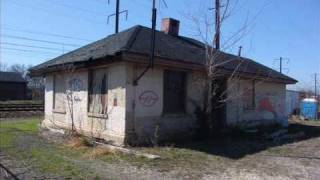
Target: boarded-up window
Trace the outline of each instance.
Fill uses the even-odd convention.
[[[93,70],[89,72],[89,106],[88,110],[90,113],[99,114],[107,114],[108,94],[108,74],[107,69],[96,69],[98,70]]]
[[[53,101],[53,109],[61,111],[65,111],[65,102],[66,94],[65,96],[66,90],[66,85],[64,76],[60,75],[54,75],[53,80],[53,85],[54,91],[53,96],[54,94]]]
[[[255,81],[251,81],[248,87],[244,88],[243,97],[244,109],[248,110],[252,110],[255,109]]]
[[[185,111],[185,73],[181,72],[166,70],[164,73],[164,109],[164,113],[184,113]]]

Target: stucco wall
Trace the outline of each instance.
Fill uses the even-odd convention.
[[[88,71],[85,70],[71,73],[58,73],[61,77],[61,75],[65,77],[66,88],[65,103],[65,113],[55,111],[53,108],[53,74],[46,76],[45,103],[45,120],[43,125],[53,128],[58,127],[71,128],[72,116],[77,130],[88,135],[93,135],[98,138],[103,138],[112,141],[116,144],[122,144],[124,139],[125,131],[125,108],[126,104],[125,93],[126,73],[125,64],[121,63],[116,63],[111,66],[105,67],[108,72],[108,112],[106,117],[92,116],[88,111]]]
[[[93,135],[99,138],[103,138],[116,144],[123,144],[125,141],[129,143],[147,143],[154,142],[157,136],[157,140],[171,140],[187,138],[192,135],[197,127],[196,120],[195,111],[197,107],[203,108],[204,102],[205,80],[205,74],[197,71],[186,71],[186,92],[185,103],[186,101],[185,113],[173,114],[165,114],[163,111],[164,71],[167,67],[156,67],[150,70],[141,78],[136,87],[133,83],[136,78],[145,68],[134,64],[121,62],[123,63],[114,63],[108,67],[102,67],[107,69],[108,73],[108,111],[107,116],[103,117],[91,116],[88,112],[88,71],[84,70],[67,74],[59,73],[57,74],[65,76],[66,90],[66,95],[65,100],[66,108],[65,113],[57,112],[53,111],[53,74],[46,76],[45,103],[45,120],[43,125],[52,127],[56,126],[71,127],[71,117],[73,117],[77,130],[88,135]],[[263,124],[276,123],[287,124],[285,109],[285,85],[276,83],[255,81],[255,106],[252,110],[244,108],[247,99],[243,97],[245,90],[252,87],[252,82],[248,80],[229,80],[227,93],[228,97],[227,102],[227,112],[226,121],[229,126],[251,122]],[[72,105],[70,105],[70,99],[72,99]]]
[[[164,84],[163,80],[165,67],[157,67],[147,72],[139,81],[138,86],[133,86],[133,80],[144,70],[143,67],[137,67],[132,64],[128,64],[127,69],[128,74],[127,81],[127,125],[130,135],[134,136],[138,142],[152,142],[155,138],[156,127],[158,127],[159,140],[171,140],[175,139],[186,138],[193,133],[195,127],[196,129],[194,112],[197,105],[202,106],[204,83],[204,75],[197,72],[187,72],[186,77],[186,112],[179,114],[163,114],[163,94]]]
[[[248,109],[244,108],[245,103],[246,103],[243,95],[245,94],[247,89],[252,87],[252,80],[228,80],[228,87],[227,116],[227,125],[231,126],[238,125],[263,125],[275,123],[278,123],[285,126],[287,125],[287,120],[285,106],[285,84],[274,83],[270,82],[255,81],[255,85],[254,89],[255,93],[255,97],[254,101],[255,107],[252,109]]]

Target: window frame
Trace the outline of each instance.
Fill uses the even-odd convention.
[[[57,97],[56,99],[57,95],[57,75],[54,74],[53,77],[53,97],[52,108],[52,112],[56,113],[65,114],[66,114],[66,106],[64,97],[63,99],[63,103],[64,103],[63,107],[65,108],[61,109],[60,109],[56,107],[57,103],[56,104]],[[64,90],[66,90],[66,84],[64,84]],[[67,92],[62,93],[62,92],[60,93],[64,94]]]
[[[249,103],[245,105],[247,106],[244,107],[245,110],[255,110],[256,108],[256,104],[255,99],[256,101],[256,88],[255,86],[256,84],[255,80],[251,80],[253,81],[250,81],[250,87],[248,88],[243,89],[246,90],[244,91],[249,90],[252,92],[247,96],[250,96],[250,101],[251,99],[250,105]],[[243,93],[246,94],[246,92]]]
[[[187,98],[187,75],[188,75],[186,71],[179,70],[165,69],[163,72],[163,107],[162,114],[165,115],[173,115],[182,114],[186,114],[186,110],[187,104],[186,100]],[[165,94],[166,88],[166,84],[165,86],[166,81],[166,77],[168,73],[168,72],[181,73],[183,78],[182,79],[183,84],[182,86],[183,90],[182,99],[181,97],[182,103],[181,112],[180,110],[175,112],[171,112],[166,110],[166,107],[169,107],[165,104],[169,102],[166,101],[166,92]]]
[[[89,69],[88,72],[88,88],[87,97],[88,95],[87,104],[87,112],[89,117],[103,118],[107,118],[108,117],[109,101],[109,71],[108,67],[104,67],[102,68]],[[106,93],[107,97],[106,102],[106,106],[105,113],[101,113],[95,112],[90,111],[91,100],[91,96],[93,93],[94,73],[95,71],[99,71],[100,70],[105,71],[106,79]],[[101,93],[101,88],[100,91]]]

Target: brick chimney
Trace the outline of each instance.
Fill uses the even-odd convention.
[[[178,20],[171,18],[163,18],[161,24],[161,31],[167,34],[173,35],[174,36],[178,36],[179,34],[179,26],[180,22]]]

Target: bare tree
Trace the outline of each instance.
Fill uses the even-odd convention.
[[[240,82],[241,76],[240,70],[246,69],[247,64],[245,58],[242,58],[240,52],[238,56],[225,54],[221,51],[227,51],[237,44],[248,34],[253,23],[261,11],[261,9],[257,15],[250,19],[246,17],[242,26],[230,36],[224,39],[223,43],[220,46],[220,33],[223,34],[220,29],[228,18],[232,16],[234,10],[237,5],[238,1],[225,0],[221,2],[218,0],[213,0],[212,5],[218,6],[220,7],[201,7],[201,12],[195,15],[188,13],[184,16],[189,19],[194,25],[197,35],[205,45],[205,61],[206,67],[205,88],[204,94],[205,100],[202,105],[203,109],[200,109],[198,104],[197,113],[198,119],[200,119],[206,123],[200,122],[205,127],[209,127],[208,131],[212,131],[217,124],[215,116],[219,112],[221,107],[225,106],[227,101],[243,98],[247,91],[252,91],[252,88],[237,92],[231,95],[228,93],[238,87],[238,82]],[[222,67],[231,63],[236,64],[228,72],[224,71],[221,71]],[[247,80],[255,81],[258,76],[253,76]],[[264,79],[260,79],[257,83],[261,83],[269,78],[268,77]],[[203,13],[203,9],[210,10],[207,12]],[[220,9],[222,10],[220,15]]]
[[[0,62],[0,71],[8,71],[8,67],[6,63],[2,62]]]
[[[8,71],[15,72],[21,74],[24,78],[27,73],[29,68],[30,69],[32,66],[33,65],[18,64],[15,64],[11,65],[8,69]]]

